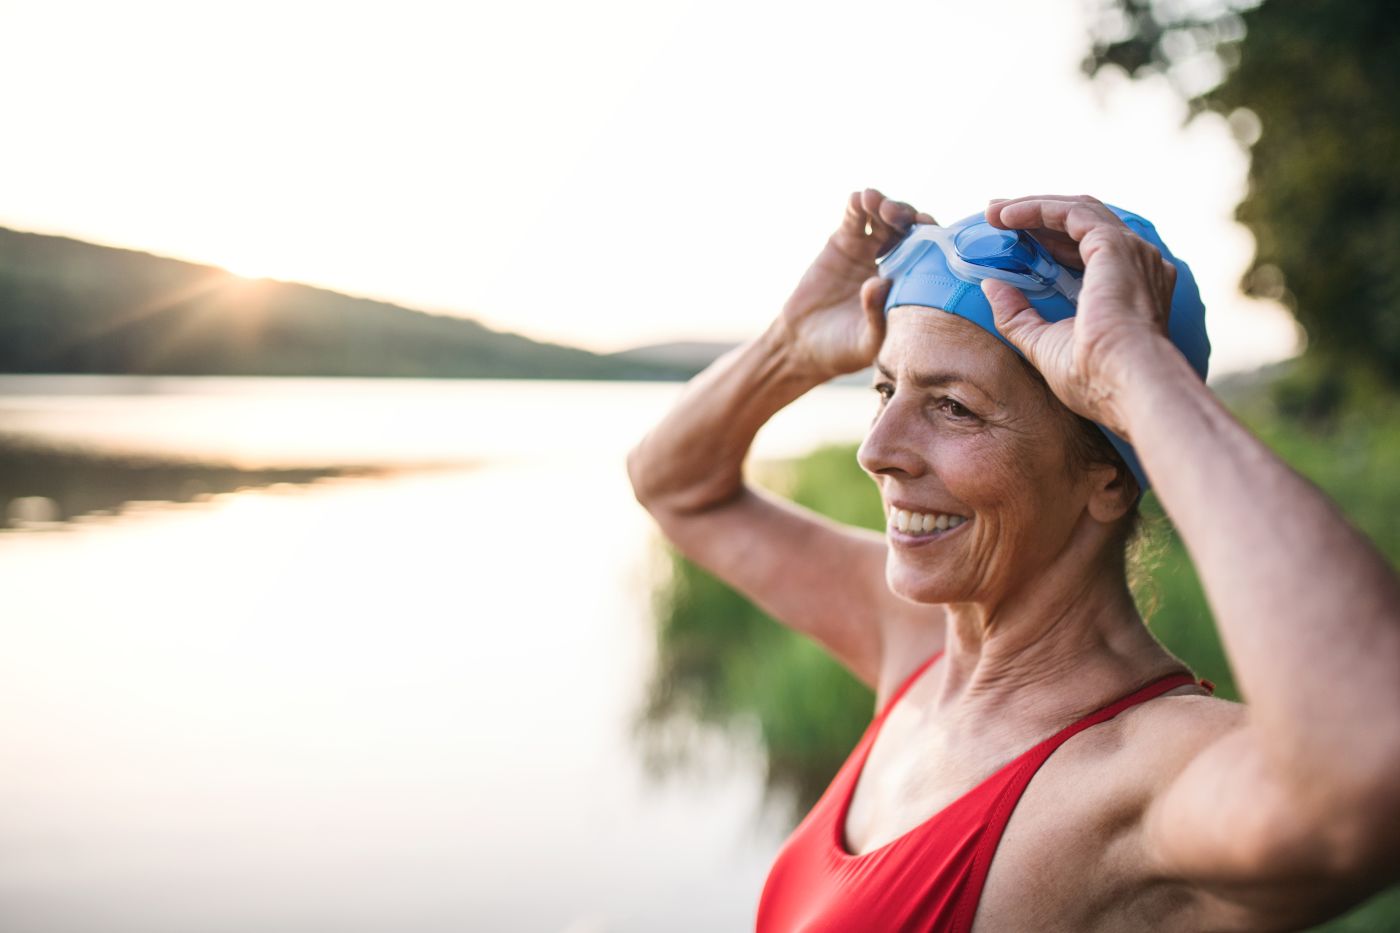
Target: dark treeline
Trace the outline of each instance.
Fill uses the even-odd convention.
[[[469,319],[434,315],[298,284],[241,278],[222,269],[56,237],[0,229],[0,373],[113,373],[155,375],[260,375],[664,379],[686,377],[695,370],[632,358],[612,357],[493,331]]]
[[[1392,0],[1224,0],[1218,3],[1166,3],[1159,0],[1098,0],[1092,50],[1084,66],[1090,74],[1113,65],[1135,76],[1163,74],[1173,81],[1194,113],[1212,111],[1226,115],[1250,153],[1249,189],[1236,215],[1253,233],[1259,248],[1243,284],[1249,292],[1285,302],[1307,333],[1308,345],[1296,378],[1281,386],[1291,409],[1317,422],[1357,399],[1359,383],[1377,382],[1386,394],[1400,394],[1400,265],[1393,256],[1400,239],[1400,26]],[[1188,76],[1218,74],[1218,82],[1201,86]]]

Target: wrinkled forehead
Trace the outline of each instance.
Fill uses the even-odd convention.
[[[1042,396],[1041,389],[1025,362],[999,339],[971,321],[940,309],[916,306],[897,306],[889,311],[886,336],[876,361],[879,367],[896,376],[935,373],[958,374],[995,399],[1009,404],[1019,399]]]

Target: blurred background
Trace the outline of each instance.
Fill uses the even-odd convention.
[[[1400,551],[1400,27],[1381,0],[1001,0],[883,4],[598,1],[594,3],[0,3],[0,730],[0,928],[9,933],[213,931],[693,931],[749,928],[769,862],[870,721],[872,696],[820,652],[672,553],[632,497],[622,459],[700,367],[765,327],[838,220],[848,191],[872,185],[951,221],[999,196],[1082,191],[1146,215],[1195,271],[1209,309],[1214,388],[1275,449],[1324,488],[1396,560]],[[848,522],[880,526],[878,496],[853,459],[876,399],[859,376],[813,391],[763,429],[751,462],[753,480]],[[1235,687],[1189,561],[1160,516],[1143,551],[1139,597],[1160,637],[1231,698]],[[1400,894],[1393,890],[1321,930],[1400,930]]]

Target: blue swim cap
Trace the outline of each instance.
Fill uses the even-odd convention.
[[[908,237],[880,259],[880,275],[894,280],[884,306],[887,315],[892,307],[910,305],[940,309],[974,322],[1020,354],[997,330],[990,304],[979,286],[983,278],[1001,278],[1019,286],[1038,313],[1049,323],[1074,315],[1079,287],[1079,274],[1058,265],[1027,234],[991,227],[980,212],[945,228],[917,224]],[[1206,378],[1210,348],[1204,321],[1205,310],[1190,266],[1172,254],[1149,221],[1136,214],[1105,204],[1137,235],[1157,248],[1178,269],[1168,322],[1169,338],[1202,379]],[[1135,452],[1129,444],[1100,423],[1099,427],[1134,475],[1142,492],[1150,486]]]

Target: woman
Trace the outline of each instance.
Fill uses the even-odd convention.
[[[1004,341],[969,319],[928,306],[884,306],[890,282],[877,276],[876,258],[926,215],[869,189],[851,196],[844,220],[768,330],[697,376],[671,413],[632,451],[627,465],[638,497],[681,551],[740,590],[782,622],[816,639],[876,692],[878,715],[820,802],[785,844],[759,902],[759,930],[1271,930],[1300,928],[1338,913],[1395,877],[1400,840],[1400,583],[1384,558],[1311,486],[1250,435],[1214,398],[1167,334],[1176,267],[1094,198],[1026,198],[989,204],[988,224],[1030,231],[1060,263],[1084,269],[1075,316],[1048,324],[1015,287],[991,280],[981,285]],[[741,464],[759,426],[810,387],[875,362],[879,408],[857,457],[879,487],[892,521],[885,536],[840,526],[744,484]],[[1135,523],[1138,480],[1083,418],[1129,442],[1197,565],[1247,706],[1218,700],[1149,634],[1128,592],[1123,551]]]

